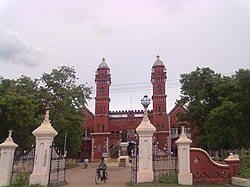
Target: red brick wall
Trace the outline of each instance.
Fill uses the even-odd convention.
[[[105,152],[106,152],[107,148],[106,146],[107,146],[106,142],[107,138],[107,136],[110,136],[106,134],[97,134],[99,135],[95,134],[97,135],[92,135],[92,146],[93,144],[92,151],[92,160],[95,159],[100,159],[102,157],[102,153]]]
[[[193,184],[230,184],[231,182],[231,177],[237,174],[239,172],[235,170],[238,168],[237,167],[239,164],[239,162],[233,162],[233,164],[229,163],[230,164],[219,164],[213,161],[206,151],[203,150],[198,148],[191,148],[190,151],[190,166],[191,172],[193,175]]]

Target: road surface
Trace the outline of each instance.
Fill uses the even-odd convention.
[[[95,187],[100,186],[107,187],[127,187],[127,185],[126,185],[130,180],[130,167],[120,167],[114,166],[112,167],[108,167],[107,171],[109,176],[109,179],[106,184],[102,182],[99,186],[95,183],[95,174],[98,163],[89,163],[89,164],[88,168],[84,169],[82,166],[82,162],[80,165],[74,168],[66,170],[66,179],[68,183],[64,186],[67,187]]]

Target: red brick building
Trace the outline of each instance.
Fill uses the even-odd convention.
[[[124,129],[127,130],[128,140],[130,142],[137,142],[137,136],[135,130],[142,120],[143,110],[136,110],[114,111],[109,111],[110,98],[109,94],[111,82],[111,75],[110,70],[104,59],[103,59],[96,72],[95,77],[96,88],[95,107],[95,115],[85,107],[84,112],[86,116],[85,124],[83,125],[84,135],[82,139],[82,143],[80,157],[82,158],[99,159],[103,153],[111,151],[109,150],[121,141],[121,134]],[[151,122],[156,128],[156,132],[154,135],[154,142],[157,143],[158,147],[164,151],[176,152],[176,148],[175,141],[178,137],[178,124],[176,120],[176,114],[180,112],[185,112],[184,108],[180,106],[175,106],[168,115],[166,108],[166,85],[167,73],[164,65],[159,56],[158,56],[152,67],[151,74],[151,81],[153,89],[152,101],[153,109],[149,113],[149,118]],[[189,134],[189,127],[185,129]],[[118,150],[113,150],[115,153],[117,155]],[[171,132],[171,135],[168,133]],[[130,144],[128,148],[130,148]]]

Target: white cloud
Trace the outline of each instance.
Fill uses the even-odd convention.
[[[103,56],[111,69],[112,79],[112,85],[125,83],[150,82],[150,71],[156,55],[160,55],[162,60],[167,68],[168,80],[175,80],[171,85],[167,83],[168,106],[171,110],[176,98],[179,98],[180,91],[178,81],[181,74],[190,72],[198,67],[209,67],[219,73],[230,73],[242,68],[249,68],[250,50],[250,1],[240,0],[235,1],[187,0],[128,0],[124,1],[114,0],[76,0],[72,1],[64,0],[45,0],[41,1],[27,0],[18,1],[14,0],[0,0],[0,28],[11,28],[5,34],[0,30],[0,75],[7,77],[17,77],[22,74],[38,78],[41,74],[64,64],[74,66],[79,76],[79,82],[88,82],[91,86],[95,86],[94,73]],[[130,95],[134,96],[132,104],[139,103],[138,109],[141,108],[140,100],[145,93],[135,91],[127,94],[126,92],[114,93],[111,97],[111,109],[119,108],[124,109],[125,105],[121,101],[121,97],[129,99],[123,99],[129,105]],[[60,51],[66,51],[72,58],[65,54]],[[38,47],[33,44],[44,46]]]
[[[40,47],[41,46],[33,46],[29,43],[23,39],[23,38],[19,33],[14,31],[10,29],[4,28],[5,29],[0,29],[0,62],[2,62],[8,64],[14,64],[23,65],[29,67],[34,67],[39,65],[40,64],[58,62],[64,62],[69,61],[69,57],[67,54],[60,51],[56,49]]]

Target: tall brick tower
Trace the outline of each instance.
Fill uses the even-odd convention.
[[[152,98],[153,104],[153,117],[152,122],[156,128],[157,132],[156,131],[155,136],[156,142],[161,142],[162,145],[158,145],[162,148],[166,147],[167,149],[168,129],[169,131],[168,124],[167,114],[166,107],[166,91],[165,87],[167,75],[166,77],[166,69],[163,63],[160,59],[160,56],[157,56],[157,58],[152,68],[151,75],[151,82],[153,86],[153,94]]]
[[[95,108],[94,127],[94,131],[92,134],[92,158],[100,158],[103,152],[107,152],[108,146],[108,138],[110,134],[109,125],[109,105],[110,101],[109,94],[109,90],[111,83],[111,77],[110,70],[107,64],[106,63],[104,58],[103,58],[101,63],[98,68],[96,72],[95,79],[96,87]]]
[[[98,68],[96,72],[95,79],[96,86],[95,109],[95,116],[96,116],[94,124],[94,132],[105,132],[109,131],[109,118],[108,113],[109,115],[109,105],[110,101],[109,94],[109,88],[111,83],[111,79],[110,70],[107,64],[106,63],[104,58],[103,58],[101,63]]]

